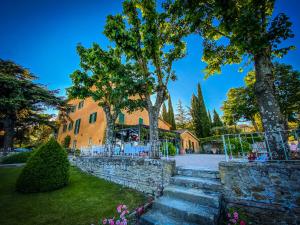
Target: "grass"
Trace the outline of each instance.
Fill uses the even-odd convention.
[[[131,209],[135,208],[145,202],[145,197],[140,193],[131,189],[109,182],[84,173],[73,167],[71,167],[70,181],[69,185],[62,189],[46,193],[26,194],[22,194],[15,191],[15,182],[22,168],[0,168],[0,224],[11,225],[53,225],[86,225],[97,224],[102,218],[112,216],[116,214],[116,206],[121,203],[125,204]]]

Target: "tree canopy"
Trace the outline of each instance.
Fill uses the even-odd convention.
[[[130,63],[122,63],[122,52],[115,48],[110,48],[106,51],[101,48],[98,44],[94,43],[91,48],[85,48],[78,44],[77,51],[80,57],[80,62],[81,70],[77,70],[71,74],[73,85],[67,89],[69,97],[83,99],[90,96],[105,112],[107,124],[106,133],[106,144],[111,145],[112,143],[114,127],[115,122],[119,114],[124,110],[130,112],[143,106],[142,100],[135,95],[141,94],[141,90],[140,86],[143,82],[138,75],[135,65]]]
[[[274,76],[272,79],[275,89],[275,96],[279,103],[280,109],[286,120],[292,122],[299,120],[297,116],[299,114],[300,106],[300,72],[293,70],[292,66],[284,64],[275,63],[273,68],[273,72]],[[255,127],[256,125],[256,117],[259,112],[258,105],[256,101],[254,91],[255,75],[252,70],[245,78],[245,87],[234,88],[230,89],[227,95],[227,99],[223,105],[224,115],[224,119],[228,125],[233,124],[233,118],[236,120],[244,119],[252,122]]]
[[[4,139],[4,150],[7,151],[13,147],[13,141],[17,125],[24,128],[24,125],[29,126],[32,124],[46,124],[54,127],[55,125],[49,120],[50,116],[43,113],[45,109],[53,107],[64,111],[65,105],[65,101],[60,97],[55,96],[59,91],[50,91],[44,86],[33,81],[38,78],[21,66],[11,61],[7,61],[0,59],[0,122],[3,123],[3,127],[5,132]]]
[[[168,95],[167,86],[170,80],[176,80],[176,75],[172,68],[175,61],[185,56],[185,43],[181,39],[184,32],[182,27],[178,25],[172,24],[166,12],[159,12],[156,8],[156,4],[155,0],[127,0],[123,2],[123,10],[122,14],[112,15],[108,16],[107,19],[104,34],[119,48],[126,54],[126,60],[135,62],[137,64],[140,76],[145,82],[144,90],[147,92],[142,96],[147,105],[147,109],[149,114],[150,128],[150,141],[154,143],[158,140],[158,117],[162,103],[166,100]]]

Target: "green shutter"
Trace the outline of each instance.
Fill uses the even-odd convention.
[[[94,118],[93,122],[96,122],[97,116],[97,112],[94,113]]]
[[[139,118],[139,125],[143,125],[143,118]]]
[[[75,123],[75,125],[74,134],[78,134],[79,132],[81,119],[77,119]]]
[[[73,126],[73,122],[70,122],[68,126],[68,129],[69,131],[72,130]]]
[[[95,123],[97,118],[97,112],[90,114],[89,121],[89,123]]]
[[[122,113],[120,113],[119,116],[119,122],[120,124],[124,124],[125,119],[125,115]]]

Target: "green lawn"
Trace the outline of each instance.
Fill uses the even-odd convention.
[[[0,224],[7,225],[38,225],[42,224],[53,225],[83,225],[98,224],[99,219],[114,215],[116,211],[116,206],[121,203],[126,204],[131,209],[135,208],[145,201],[145,197],[139,192],[120,186],[81,172],[75,168],[71,168],[70,182],[68,186],[62,189],[46,193],[28,194],[21,194],[15,191],[15,182],[22,168],[0,168]]]

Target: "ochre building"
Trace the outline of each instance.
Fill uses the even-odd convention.
[[[75,99],[69,101],[68,104],[72,106],[70,111],[69,116],[72,121],[61,125],[58,132],[58,142],[63,143],[66,136],[70,136],[71,139],[70,144],[70,148],[76,148],[85,147],[93,145],[101,145],[104,143],[106,126],[106,121],[105,114],[102,108],[98,106],[96,102],[91,98],[86,98],[85,100]],[[118,116],[117,123],[127,125],[133,126],[140,125],[144,125],[149,126],[149,121],[148,112],[145,110],[138,110],[131,113],[123,112]],[[186,148],[188,143],[192,140],[192,144],[188,147],[194,147],[195,151],[199,150],[199,144],[192,133],[188,132],[180,132],[181,144],[181,151]],[[159,128],[163,130],[170,130],[171,125],[159,118]]]

